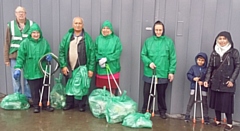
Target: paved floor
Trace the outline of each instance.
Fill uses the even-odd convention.
[[[83,112],[79,112],[76,108],[68,111],[56,110],[52,112],[43,111],[35,115],[32,108],[31,108],[27,110],[15,111],[9,111],[0,109],[0,131],[223,131],[224,125],[220,127],[216,127],[211,125],[204,125],[200,124],[200,120],[194,127],[192,123],[185,123],[183,120],[170,118],[164,120],[157,116],[152,118],[153,124],[153,129],[134,129],[122,126],[121,124],[108,124],[104,119],[100,119],[93,117],[90,111]],[[240,131],[240,127],[236,126],[232,131]]]

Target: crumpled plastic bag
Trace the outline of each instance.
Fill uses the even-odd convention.
[[[152,128],[152,124],[153,126],[151,119],[150,121],[151,115],[151,114],[147,112],[147,113],[144,114],[140,113],[134,113],[130,114],[124,118],[122,125],[125,126],[133,128]]]
[[[137,111],[137,107],[138,107],[136,102],[131,99],[131,98],[126,95],[126,91],[124,91],[124,93],[120,96],[114,96],[109,99],[106,106],[106,121],[109,123],[117,123],[122,122],[124,118],[128,115]]]
[[[64,87],[62,83],[61,84],[62,80],[62,75],[60,72],[59,78],[55,78],[56,83],[53,88],[50,94],[51,102],[51,106],[55,108],[56,109],[62,109],[66,104],[65,88]]]
[[[0,104],[1,108],[8,110],[22,110],[29,109],[30,105],[28,102],[28,100],[26,96],[20,93],[13,93],[15,94],[10,94],[3,98]]]
[[[80,100],[81,100],[84,95],[87,95],[90,87],[90,83],[91,79],[88,76],[88,71],[86,66],[79,66],[79,67],[75,69],[72,73],[72,77],[68,79],[67,83],[66,88],[65,90],[67,95],[74,96],[75,99]]]
[[[106,90],[106,88],[102,89],[97,89],[93,90],[91,94],[89,96],[89,103],[90,109],[93,115],[98,118],[105,118],[106,110],[106,106],[108,99],[110,99],[111,96],[109,91]]]

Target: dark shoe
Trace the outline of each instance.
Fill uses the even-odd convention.
[[[40,108],[34,108],[33,112],[35,113],[39,113],[40,112]]]
[[[50,106],[46,106],[48,107],[44,107],[41,109],[51,112],[55,111],[54,110],[54,108]]]
[[[167,117],[165,113],[160,113],[160,116],[162,119],[166,119]]]
[[[185,122],[190,122],[190,115],[185,115]]]
[[[63,107],[63,110],[66,110],[64,111],[72,109],[74,107],[71,105],[67,105]]]
[[[208,125],[209,123],[210,125],[210,118],[207,116],[205,116],[204,119],[204,124]],[[220,122],[220,124],[221,124],[221,123]]]
[[[224,131],[229,131],[233,129],[233,126],[230,126],[226,125],[224,129]]]

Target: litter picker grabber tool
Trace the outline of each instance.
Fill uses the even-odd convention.
[[[202,120],[201,118],[202,125],[204,123],[203,110],[202,98],[201,85],[198,86],[198,82],[196,80],[195,89],[195,94],[194,109],[193,122],[195,125],[196,121],[196,107],[197,103],[200,103],[201,110],[201,114]],[[198,89],[199,87],[199,90],[200,100],[197,100]]]
[[[147,111],[145,112],[149,112],[150,105],[151,99],[152,96],[153,98],[153,106],[152,117],[154,117],[155,113],[154,115],[155,105],[156,92],[156,88],[158,80],[156,74],[156,69],[153,69],[153,73],[151,83],[149,94],[148,102],[147,107]],[[154,94],[152,94],[153,84],[154,86]]]
[[[50,96],[50,88],[51,74],[47,74],[45,71],[44,75],[43,83],[41,92],[40,97],[39,105],[41,108],[42,104],[42,98],[44,91],[45,85],[48,89],[48,95],[47,106],[50,106],[50,98],[49,100]],[[52,63],[48,62],[47,63],[45,70],[46,72],[48,69],[50,73],[51,71],[51,64]],[[46,79],[48,76],[48,83],[46,83]]]
[[[55,73],[59,67],[59,64],[58,57],[52,53],[48,53],[46,54],[42,57],[40,59],[38,63],[40,68],[44,75],[43,83],[41,92],[40,93],[40,98],[39,105],[41,108],[42,104],[42,99],[44,91],[44,88],[47,87],[48,89],[48,93],[47,106],[50,106],[50,91],[51,75]],[[54,70],[53,69],[53,73],[51,67],[51,62],[47,62],[47,64],[45,68],[45,70],[43,70],[42,63],[43,60],[45,60],[45,57],[48,55],[50,55],[48,54],[52,55],[53,58],[56,62],[56,66]],[[48,77],[48,82],[46,82],[46,81]]]
[[[116,85],[119,91],[119,92],[121,96],[122,92],[113,74],[108,64],[106,64],[106,69],[108,80],[109,87],[111,94],[112,97],[112,91],[111,86],[109,72],[112,77],[114,81],[114,82]]]

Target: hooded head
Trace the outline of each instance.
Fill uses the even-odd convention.
[[[113,28],[111,22],[107,20],[105,21],[104,22],[101,27],[100,33],[102,36],[106,36],[114,34]]]
[[[158,37],[163,36],[164,36],[165,30],[164,24],[160,21],[156,21],[154,24],[153,29],[153,35]]]
[[[208,67],[207,66],[208,61],[208,57],[207,57],[206,53],[200,52],[200,54],[199,52],[195,58],[196,65],[200,66],[199,65],[198,62],[198,58],[203,58],[204,60],[204,64],[201,66],[204,68]],[[200,61],[201,61],[201,60],[200,59]]]
[[[223,31],[219,33],[215,39],[215,41],[213,47],[214,49],[215,47],[215,46],[217,43],[217,41],[220,36],[224,36],[228,41],[231,46],[232,49],[234,45],[232,40],[231,35],[230,33],[226,31]]]
[[[34,40],[34,41],[42,39],[42,32],[38,24],[34,23],[30,28],[29,32],[28,33],[28,37],[30,40]]]

